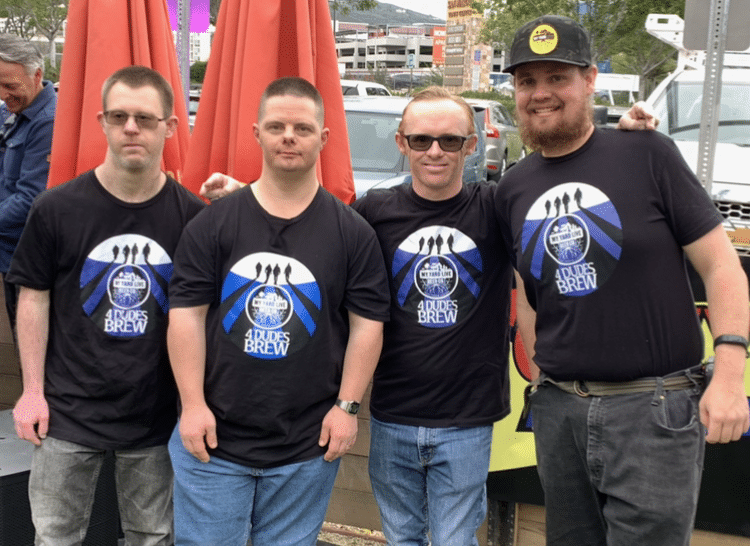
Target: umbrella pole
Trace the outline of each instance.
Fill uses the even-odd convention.
[[[190,74],[189,44],[190,32],[190,16],[191,0],[178,0],[178,21],[177,44],[177,53],[183,89],[182,88],[186,106],[189,104]]]

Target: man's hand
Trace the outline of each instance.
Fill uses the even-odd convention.
[[[246,185],[233,178],[221,173],[213,173],[202,185],[200,189],[200,195],[212,201],[225,196],[245,186]]]
[[[179,430],[184,447],[195,457],[202,462],[209,462],[210,457],[207,451],[206,446],[213,449],[217,447],[216,423],[214,415],[208,407],[204,405],[199,407],[184,408],[180,417]]]
[[[328,449],[324,456],[324,460],[330,462],[344,455],[354,445],[357,435],[357,419],[355,415],[351,415],[337,406],[333,406],[326,415],[323,421],[319,442],[320,447],[328,445]]]
[[[700,402],[700,420],[708,430],[706,441],[710,443],[727,443],[738,440],[750,427],[750,413],[742,377],[732,378],[714,375]]]
[[[655,130],[660,121],[653,111],[651,107],[643,101],[639,101],[632,106],[620,119],[616,129],[629,130]]]
[[[49,410],[47,402],[42,393],[36,394],[24,393],[17,402],[13,411],[14,422],[16,432],[19,438],[32,442],[35,446],[41,446],[41,440],[46,438],[48,430],[49,418]]]

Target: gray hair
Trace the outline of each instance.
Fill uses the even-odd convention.
[[[42,56],[38,49],[31,43],[13,34],[0,34],[0,60],[7,63],[19,64],[23,66],[29,76],[33,76],[39,68],[44,73],[44,61]]]

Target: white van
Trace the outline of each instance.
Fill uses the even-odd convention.
[[[342,92],[344,96],[390,96],[391,94],[387,88],[383,85],[373,82],[354,80],[348,80],[342,79],[341,82]]]

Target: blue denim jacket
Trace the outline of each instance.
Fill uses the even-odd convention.
[[[46,188],[53,131],[53,124],[57,99],[55,91],[51,82],[45,80],[43,88],[31,104],[21,112],[15,126],[6,141],[4,151],[0,151],[0,273],[7,273],[10,261],[24,226],[33,200],[40,192]],[[10,113],[4,104],[0,108],[0,126]]]

